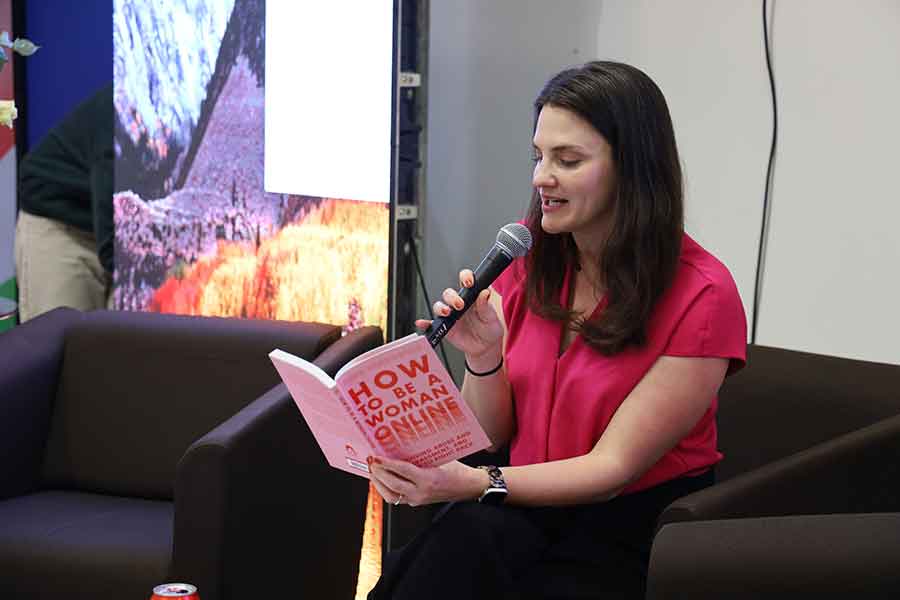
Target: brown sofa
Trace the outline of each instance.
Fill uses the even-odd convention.
[[[685,598],[700,600],[716,598],[900,598],[900,366],[852,360],[760,346],[750,348],[747,368],[726,381],[720,394],[719,445],[726,457],[717,470],[718,484],[674,502],[663,514],[651,554],[647,598],[654,600]]]
[[[382,331],[370,326],[341,338],[340,328],[333,325],[100,311],[89,313],[60,308],[0,335],[0,566],[0,598],[107,598],[147,600],[154,584],[178,579],[198,585],[204,600],[259,597],[300,598],[352,597],[367,493],[367,482],[329,468],[266,354],[277,347],[306,358],[332,374],[349,359],[382,343]]]

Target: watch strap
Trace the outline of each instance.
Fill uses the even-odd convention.
[[[485,470],[489,476],[489,484],[478,498],[478,502],[500,503],[504,500],[508,494],[508,489],[504,478],[501,469],[494,465],[482,465],[477,468]]]

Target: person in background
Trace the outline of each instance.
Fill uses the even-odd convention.
[[[43,138],[35,148],[26,155],[20,166],[18,187],[19,207],[15,238],[16,279],[19,292],[19,314],[22,322],[57,307],[64,306],[85,310],[107,307],[111,288],[113,265],[113,119],[112,86],[111,82],[82,102]]]
[[[430,469],[378,456],[370,457],[372,481],[387,502],[414,506],[449,501],[427,529],[406,546],[386,557],[383,576],[369,596],[378,600],[418,598],[643,598],[652,539],[659,513],[676,498],[712,484],[714,466],[722,457],[716,446],[717,392],[725,377],[745,365],[747,320],[737,289],[727,268],[684,232],[682,173],[669,112],[663,94],[648,76],[632,66],[611,62],[592,62],[557,74],[545,85],[535,101],[533,199],[525,223],[535,240],[530,254],[515,260],[446,336],[465,355],[467,372],[461,392],[496,447],[509,446],[509,466],[469,467],[457,461]],[[449,287],[434,306],[437,316],[462,308],[462,299]],[[460,272],[460,285],[473,286],[472,270]]]

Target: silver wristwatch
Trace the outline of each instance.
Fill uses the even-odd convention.
[[[504,478],[502,472],[498,466],[490,465],[478,466],[489,474],[489,484],[481,494],[478,499],[479,503],[494,505],[502,504],[505,500],[508,494],[508,489]]]

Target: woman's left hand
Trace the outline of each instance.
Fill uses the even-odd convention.
[[[407,462],[381,457],[370,457],[369,462],[371,480],[384,500],[396,505],[401,503],[416,506],[440,502],[468,500],[477,498],[489,483],[489,477],[485,471],[465,465],[457,461],[450,462],[439,467],[422,468]]]

